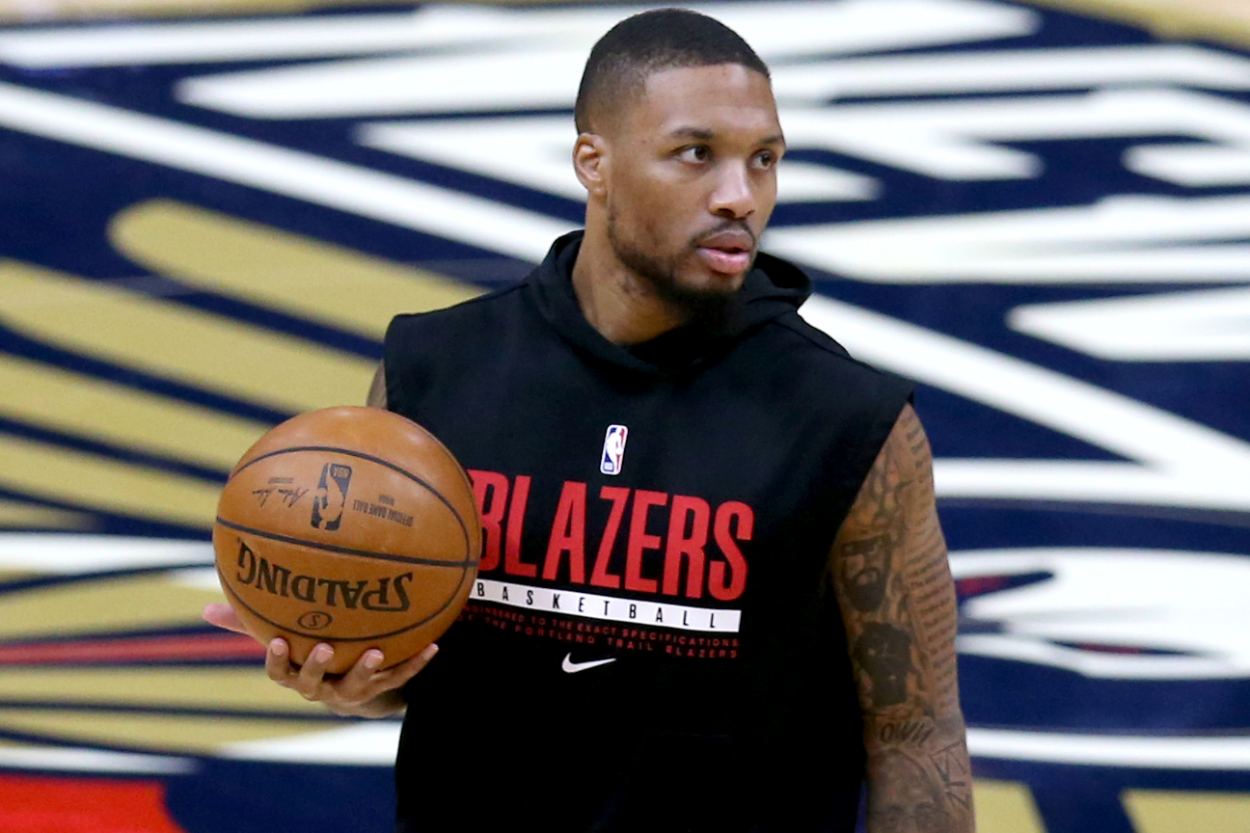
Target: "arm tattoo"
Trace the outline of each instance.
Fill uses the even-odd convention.
[[[911,657],[911,638],[905,630],[886,624],[869,622],[864,625],[863,632],[855,641],[851,656],[867,679],[863,684],[870,686],[870,698],[876,706],[892,706],[907,702],[907,679],[915,670]]]
[[[971,774],[958,698],[955,646],[957,609],[944,541],[935,510],[931,454],[922,426],[909,405],[903,411],[866,480],[836,540],[831,556],[830,575],[841,608],[864,719],[869,781],[869,833],[901,833],[905,831],[968,833],[972,830]]]

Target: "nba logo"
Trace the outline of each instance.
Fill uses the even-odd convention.
[[[617,475],[621,471],[628,430],[625,425],[611,425],[607,430],[603,450],[601,456],[600,472],[606,475]]]
[[[318,486],[314,496],[311,511],[311,526],[329,531],[337,531],[340,526],[347,493],[352,475],[352,469],[348,465],[328,463],[323,466]]]

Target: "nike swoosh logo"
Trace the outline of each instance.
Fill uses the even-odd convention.
[[[574,663],[571,659],[571,653],[565,655],[561,666],[563,671],[567,673],[575,673],[599,666],[614,662],[615,658],[609,658],[578,663]]]

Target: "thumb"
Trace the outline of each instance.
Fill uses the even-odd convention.
[[[221,603],[213,603],[205,606],[202,612],[202,618],[214,626],[238,633],[250,635],[248,631],[229,604]]]

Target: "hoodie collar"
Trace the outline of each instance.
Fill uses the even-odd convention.
[[[627,347],[608,342],[584,317],[573,289],[572,274],[583,232],[575,231],[555,240],[544,261],[526,279],[530,293],[541,315],[574,347],[605,363],[636,374],[665,377],[693,369],[722,354],[749,332],[764,323],[799,307],[813,291],[810,279],[795,266],[766,254],[759,254],[741,289],[730,302],[724,313],[711,320],[699,320],[667,332],[647,342]]]

